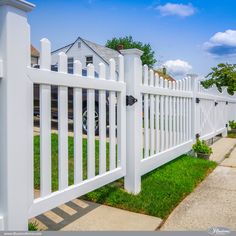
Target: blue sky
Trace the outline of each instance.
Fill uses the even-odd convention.
[[[37,6],[33,12],[29,14],[29,21],[31,25],[31,35],[33,44],[39,49],[39,39],[46,37],[52,42],[53,49],[56,49],[74,41],[78,36],[104,45],[109,38],[123,36],[132,35],[135,40],[150,43],[156,53],[156,57],[158,61],[157,66],[167,65],[166,66],[171,74],[180,76],[189,72],[193,72],[201,75],[205,75],[210,71],[210,67],[214,66],[221,62],[235,63],[236,55],[236,0],[194,0],[190,1],[182,0],[181,1],[173,0],[166,1],[162,0],[157,1],[147,0],[138,1],[136,0],[33,0],[32,2]]]

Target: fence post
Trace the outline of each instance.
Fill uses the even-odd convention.
[[[33,147],[32,143],[33,137],[33,124],[32,120],[33,110],[33,88],[32,84],[27,77],[27,66],[30,65],[30,29],[27,20],[27,12],[31,11],[35,6],[25,1],[17,0],[0,0],[0,59],[3,63],[2,69],[3,71],[0,81],[0,130],[1,134],[0,139],[0,210],[2,230],[28,230],[28,220],[29,202],[33,200],[32,176],[32,153]]]
[[[198,80],[198,76],[195,74],[189,74],[191,75],[187,75],[191,78],[191,88],[193,93],[192,106],[192,121],[191,119],[192,127],[192,138],[194,144],[196,141],[196,136],[198,133],[198,132],[199,112],[197,110],[197,99],[198,85],[199,81]]]
[[[225,98],[227,102],[227,105],[225,101],[225,106],[226,106],[225,110],[221,111],[222,112],[226,113],[224,114],[225,120],[225,130],[222,134],[222,138],[223,136],[224,138],[228,136],[228,124],[229,126],[228,114],[229,110],[228,109],[228,104],[229,106],[227,99],[228,101],[229,96],[227,88],[227,86],[222,86],[222,91],[223,95],[222,93],[223,98]]]
[[[127,88],[127,95],[132,96],[137,99],[136,103],[130,106],[127,106],[127,115],[126,117],[127,121],[126,138],[127,142],[126,147],[126,156],[127,160],[125,181],[125,187],[126,191],[130,193],[137,194],[141,191],[141,182],[140,167],[142,148],[141,142],[142,130],[142,97],[140,91],[140,86],[142,82],[142,66],[141,57],[143,52],[137,49],[128,49],[126,50],[120,50],[124,57],[125,80]]]

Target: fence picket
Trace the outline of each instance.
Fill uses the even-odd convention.
[[[116,103],[116,96],[115,92],[110,92],[109,99],[109,138],[110,143],[109,147],[110,165],[110,170],[112,170],[116,168],[116,122],[115,124],[116,118],[116,109],[115,111]],[[114,59],[110,59],[110,80],[115,81],[116,77],[116,71],[115,73],[116,67],[115,61]]]
[[[180,115],[181,115],[180,111],[180,107],[181,99],[180,97],[177,97],[177,144],[179,145],[181,142],[180,137],[181,139],[180,131],[181,133],[180,124],[181,120]],[[180,81],[177,81],[177,90],[180,90]]]
[[[88,171],[87,169],[88,175],[88,179],[90,179],[94,177],[95,175],[95,91],[91,89],[88,89],[87,92],[87,139],[88,139],[87,144],[87,157],[88,155],[87,165]],[[93,79],[94,77],[94,65],[90,64],[87,67],[88,75],[89,79]]]
[[[74,134],[74,183],[76,184],[80,183],[83,179],[83,132],[82,127],[83,123],[82,118],[82,111],[83,107],[82,100],[82,89],[80,88],[74,88],[73,91],[73,104]],[[74,64],[74,74],[80,76],[82,75],[82,65],[80,61],[75,61]]]
[[[124,57],[121,55],[119,55],[119,80],[120,82],[124,82]]]
[[[187,98],[186,99],[186,140],[187,142],[190,138],[190,136],[189,131],[190,133],[189,126],[190,119],[189,110],[191,109],[189,105],[189,100],[191,99]],[[189,85],[189,79],[187,76],[186,81],[186,90],[188,91],[190,90]]]
[[[186,113],[187,115],[186,106],[186,99],[184,96],[183,101],[183,142],[187,141],[186,140]],[[183,91],[186,91],[186,81],[187,80],[183,79]]]
[[[176,97],[173,97],[173,146],[176,146],[176,141],[177,139],[176,134],[177,136],[176,127],[176,121],[177,117],[176,110]],[[175,92],[176,88],[176,84],[178,83],[174,82],[173,83],[173,89]]]
[[[102,174],[106,172],[106,92],[102,90],[100,91],[99,92],[99,174]],[[99,66],[99,78],[100,80],[105,79],[106,72],[105,69],[105,65],[104,63],[100,63]]]
[[[40,196],[45,197],[51,193],[51,85],[40,85]],[[40,65],[41,70],[51,70],[51,43],[45,38],[41,40]]]
[[[191,140],[192,136],[191,138],[192,133],[191,130],[192,132],[192,127],[191,123],[192,119],[192,109],[191,105],[192,103],[191,99],[188,99],[188,114],[189,118],[188,127],[189,132],[188,133],[188,140]]]
[[[126,168],[126,137],[122,134],[126,132],[126,119],[123,118],[126,117],[125,111],[126,107],[126,98],[124,94],[122,93],[118,93],[117,96],[117,140],[118,146],[117,153],[118,151],[117,157],[118,155],[118,160],[117,167]],[[124,83],[124,59],[123,55],[119,55],[119,74],[118,81],[122,83]]]
[[[144,96],[144,142],[145,140],[144,147],[144,156],[146,159],[149,155],[149,96],[150,95],[146,94]],[[144,69],[143,67],[144,73],[144,85],[148,85],[148,66],[144,65]]]
[[[169,123],[168,119],[169,121],[169,97],[167,96],[165,96],[165,150],[169,148]],[[164,82],[165,88],[168,89],[168,82],[165,78]]]
[[[171,95],[169,98],[169,148],[173,147],[172,146],[173,134],[173,98]],[[172,83],[170,80],[169,82],[169,89],[173,89],[172,87]]]
[[[62,190],[68,187],[68,89],[67,87],[59,86],[58,89],[58,128],[59,138],[58,142],[59,148],[58,146],[59,172],[59,190]],[[67,73],[67,58],[66,54],[62,52],[63,53],[59,53],[58,70],[61,73]]]
[[[150,95],[150,154],[151,156],[154,155],[155,145],[155,129],[154,131],[155,127],[154,122],[155,122],[154,117],[155,119],[154,114],[155,116],[154,111],[154,95]],[[150,86],[154,87],[154,72],[155,71],[151,70],[149,72],[149,78],[150,80],[149,79]]]
[[[155,150],[156,154],[159,153],[160,149],[160,130],[159,132],[160,126],[160,109],[159,111],[160,107],[159,100],[159,95],[156,95],[155,98],[155,127],[156,131],[155,144],[156,142],[155,146]],[[155,77],[155,87],[159,87],[160,86],[159,83],[160,82],[158,74],[156,74]]]
[[[161,146],[160,150],[161,152],[164,151],[165,146],[165,142],[164,137],[165,137],[164,122],[164,96],[162,96],[164,95],[160,96],[160,136]],[[164,88],[164,81],[162,77],[160,79],[160,87]]]
[[[183,124],[184,126],[183,121],[183,97],[180,97],[180,143],[183,143],[183,139],[184,135],[182,134],[184,133],[183,130],[184,132]],[[183,91],[183,82],[181,79],[180,84],[180,90]]]

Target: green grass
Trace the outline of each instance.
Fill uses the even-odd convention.
[[[131,211],[159,217],[165,219],[176,206],[177,206],[180,201],[193,191],[196,186],[216,167],[216,163],[209,161],[194,158],[190,156],[185,155],[149,173],[142,177],[142,190],[140,194],[136,196],[126,193],[123,188],[123,178],[113,183],[99,189],[82,197],[84,199]],[[52,136],[52,187],[53,191],[58,190],[58,136],[54,134]],[[34,173],[35,188],[39,190],[40,184],[40,147],[40,140],[37,135],[34,140],[34,150],[35,154],[34,159],[35,166]],[[69,145],[69,184],[73,184],[73,166],[73,138],[69,137],[68,141]],[[83,159],[84,179],[87,175],[87,165],[86,161],[87,151],[87,142],[85,138],[83,141]],[[96,172],[98,172],[98,162],[99,142],[96,140]],[[107,144],[107,158],[108,160],[109,147]],[[109,163],[107,159],[107,167]]]
[[[56,134],[52,134],[51,143],[52,141],[52,190],[54,191],[58,190],[58,135]],[[40,137],[35,135],[34,140],[34,185],[35,189],[40,189]],[[73,137],[68,137],[68,158],[69,156],[68,163],[69,175],[68,177],[69,185],[72,185],[74,182],[74,154],[73,150],[74,150],[73,144],[74,146],[74,141]],[[83,178],[86,179],[87,177],[87,163],[86,159],[87,155],[87,139],[83,139]],[[95,140],[95,155],[96,161],[95,159],[96,169],[96,174],[98,174],[99,168],[99,141]],[[108,158],[109,152],[109,146],[107,143],[107,149],[106,147],[107,153],[107,169],[109,166],[109,162]]]
[[[36,222],[32,222],[28,224],[28,230],[31,231],[38,231],[39,230],[38,227],[38,223]]]
[[[106,186],[84,196],[83,199],[92,201],[103,204],[139,213],[141,213],[158,217],[165,219],[171,212],[188,194],[192,192],[197,185],[216,167],[216,163],[214,162],[204,160],[185,155],[174,161],[142,177],[142,189],[140,194],[136,196],[126,193],[123,189],[123,180]]]
[[[236,138],[236,133],[234,132],[229,132],[228,134],[228,138]]]

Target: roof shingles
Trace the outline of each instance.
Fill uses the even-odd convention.
[[[97,54],[107,63],[109,64],[109,60],[113,58],[116,62],[117,66],[118,64],[118,58],[120,54],[118,51],[114,50],[90,41],[80,38],[85,44],[89,47]]]

